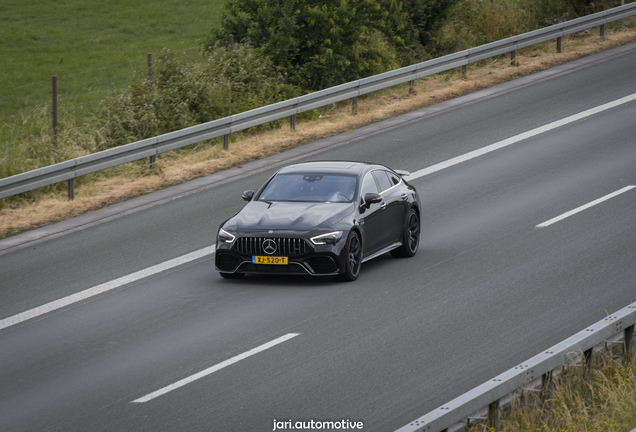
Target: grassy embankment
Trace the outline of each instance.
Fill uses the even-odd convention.
[[[517,53],[517,65],[510,66],[508,56],[503,56],[470,66],[464,78],[458,70],[417,80],[414,94],[409,94],[404,85],[372,94],[360,100],[357,113],[352,116],[348,102],[322,109],[320,120],[299,122],[294,132],[285,127],[257,134],[243,133],[233,134],[229,151],[222,151],[218,140],[193,146],[186,151],[168,153],[158,157],[158,167],[150,173],[146,160],[114,168],[79,179],[75,202],[66,201],[65,183],[22,199],[5,200],[0,209],[0,237],[78,215],[97,208],[156,190],[312,141],[371,123],[560,64],[574,59],[636,40],[635,20],[630,19],[628,28],[621,30],[618,23],[609,26],[604,39],[599,38],[597,29],[566,38],[563,43],[563,53],[556,54],[554,41],[525,49]],[[26,71],[40,67],[39,75],[29,76],[31,81],[39,79],[52,69],[62,78],[73,70],[99,69],[97,65],[124,62],[146,52],[157,52],[162,45],[178,49],[191,48],[189,52],[198,52],[196,38],[203,36],[213,20],[206,18],[214,14],[205,4],[191,5],[192,16],[185,17],[167,4],[153,4],[154,12],[148,11],[149,5],[138,6],[132,11],[127,3],[114,8],[113,17],[106,10],[92,12],[101,18],[91,24],[80,24],[92,17],[87,6],[76,3],[79,22],[71,22],[73,7],[56,17],[52,13],[47,22],[36,23],[34,28],[23,30],[28,34],[42,28],[40,35],[34,34],[31,46],[25,42],[4,43],[17,53],[21,45],[36,58],[39,51],[49,51],[54,54],[22,68]],[[98,147],[99,135],[85,130],[95,110],[87,109],[77,115],[78,109],[92,102],[82,98],[80,90],[67,112],[63,107],[60,122],[57,157],[63,156],[62,160],[83,155]],[[24,128],[17,133],[30,134],[31,146],[16,147],[1,163],[20,164],[23,159],[19,154],[26,151],[32,159],[38,145],[49,141],[50,106],[40,104],[35,113],[27,110],[11,118],[18,122],[4,122],[4,133],[15,134],[15,128]],[[64,50],[46,39],[44,34],[64,34],[70,28],[79,30],[67,39]],[[110,61],[89,63],[83,59],[96,58],[87,53],[101,45]],[[14,20],[15,31],[28,20],[28,13],[24,12]],[[101,97],[117,84],[94,90]],[[116,82],[106,77],[101,79],[102,84]],[[59,69],[70,64],[76,65],[71,69]],[[147,68],[143,56],[141,70]],[[14,76],[12,86],[20,85]],[[185,27],[190,33],[178,33]],[[144,31],[149,35],[142,43]],[[74,58],[72,63],[63,52]],[[176,24],[171,21],[173,17],[179,18]],[[123,81],[131,76],[123,74]],[[22,117],[27,124],[19,124]],[[94,79],[96,87],[101,80]],[[27,56],[22,62],[28,65]]]
[[[631,361],[625,361],[621,358],[612,358],[613,352],[609,350],[596,354],[591,376],[585,368],[571,367],[553,380],[551,393],[541,401],[538,394],[533,392],[527,393],[525,399],[517,399],[500,420],[500,432],[628,432],[636,428],[636,359],[632,352]],[[484,424],[472,428],[472,432],[495,432]]]
[[[57,74],[60,109],[80,123],[86,120],[87,113],[97,113],[100,101],[113,92],[119,92],[129,84],[135,70],[147,71],[147,54],[152,52],[155,57],[165,48],[185,53],[190,58],[200,58],[201,51],[198,39],[204,39],[212,26],[218,24],[222,0],[192,0],[185,4],[162,0],[129,2],[118,0],[109,2],[73,0],[62,2],[41,2],[37,4],[15,0],[5,0],[0,5],[0,94],[0,126],[27,114],[37,106],[51,103],[51,77]]]

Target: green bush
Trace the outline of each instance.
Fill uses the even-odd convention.
[[[406,22],[402,36],[405,42],[404,45],[398,47],[398,52],[399,62],[404,66],[424,61],[432,58],[434,53],[441,51],[434,36],[438,33],[448,16],[448,12],[458,0],[403,0],[402,5],[402,9],[406,15]]]
[[[582,16],[601,11],[605,9],[620,5],[620,1],[612,0],[602,0],[598,1],[588,0],[521,0],[522,7],[528,12],[528,16],[531,21],[531,25],[535,28],[544,27],[562,22]]]
[[[318,90],[383,72],[397,66],[396,47],[404,44],[400,34],[404,28],[405,16],[396,0],[325,0],[321,1],[281,0],[228,0],[224,7],[221,29],[213,32],[206,48],[214,47],[218,40],[227,41],[227,34],[233,34],[236,41],[245,42],[261,49],[274,63],[288,81],[306,90]]]
[[[232,52],[218,45],[207,47],[205,62],[197,63],[181,59],[172,52],[165,50],[157,63],[158,72],[155,81],[151,83],[146,79],[138,79],[124,92],[107,103],[104,110],[104,147],[113,147],[207,122],[298,96],[300,92],[298,88],[287,84],[270,59],[258,49],[242,44],[237,44]]]
[[[447,20],[435,35],[435,41],[436,55],[442,55],[463,50],[527,32],[533,29],[528,21],[528,13],[517,3],[500,2],[492,4],[488,1],[480,0],[459,0],[449,11]]]

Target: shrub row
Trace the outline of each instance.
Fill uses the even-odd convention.
[[[186,60],[184,56],[164,50],[155,66],[156,71],[153,83],[140,73],[127,88],[103,103],[99,114],[88,118],[81,124],[61,123],[57,142],[53,143],[47,109],[41,107],[15,121],[0,126],[0,177],[5,177],[79,156],[195,125],[287,99],[312,91],[368,76],[391,69],[528,31],[538,27],[617,5],[616,0],[594,3],[589,0],[405,0],[348,0],[306,1],[226,0],[221,28],[210,33],[210,39],[204,44],[202,61]],[[226,46],[228,33],[235,34],[237,43],[232,51]],[[65,114],[66,119],[79,117]]]

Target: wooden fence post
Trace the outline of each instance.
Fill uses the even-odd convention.
[[[152,59],[152,53],[148,53],[148,61],[147,59],[148,67],[148,74],[149,90],[153,89],[152,88],[153,82],[153,78]]]
[[[53,141],[54,145],[57,145],[58,125],[57,101],[57,76],[52,76],[52,99],[53,121]]]

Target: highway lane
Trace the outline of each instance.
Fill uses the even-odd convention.
[[[412,260],[379,259],[364,265],[360,282],[351,285],[304,278],[248,278],[241,282],[220,280],[207,258],[48,316],[0,332],[0,420],[20,430],[235,430],[271,430],[272,419],[348,419],[365,421],[366,430],[392,430],[570,335],[634,299],[634,190],[548,228],[537,229],[537,224],[635,182],[634,103],[413,182],[427,205],[422,251]],[[421,155],[437,145],[445,158],[474,147],[465,139],[457,149],[442,145],[453,131],[437,134],[431,127],[450,128],[465,108],[476,115],[498,105],[495,98],[455,110],[424,121],[426,149],[411,126],[380,133],[365,141],[331,149],[329,158],[351,159],[356,152],[416,171],[418,158],[404,159],[395,147],[391,153],[382,145],[393,142]],[[145,404],[131,404],[134,399],[290,332],[300,336]],[[116,266],[127,260],[101,247],[103,264],[76,275],[71,267],[60,280],[109,279],[100,268]],[[166,216],[157,224],[166,231],[178,210],[150,209],[97,226],[104,235],[130,217],[148,219],[153,211]],[[204,192],[214,198],[225,199],[240,208],[238,193],[257,180],[249,177],[223,191],[216,187]],[[480,126],[475,140],[485,145],[480,133],[503,138],[492,124]],[[522,120],[526,130],[555,116],[536,112],[536,119]],[[90,230],[83,230],[55,240],[68,243],[67,237],[87,237]],[[183,201],[202,201],[201,192],[178,200],[183,213]],[[595,106],[592,100],[573,102],[579,110]],[[56,280],[42,276],[42,285],[56,289]],[[521,95],[511,91],[498,97],[515,101]],[[187,219],[197,228],[199,212]],[[141,236],[131,238],[131,243],[151,241]],[[143,256],[140,261],[158,262],[157,257]],[[4,263],[13,258],[13,253],[0,257]],[[523,90],[536,95],[537,87]]]
[[[315,158],[367,160],[413,171],[443,161],[559,119],[636,92],[636,82],[633,78],[634,51],[633,45],[579,61],[581,66],[573,72],[566,66],[467,96],[445,104],[452,108],[442,113],[422,117],[422,113],[433,111],[435,107],[363,128],[367,136],[320,154]],[[0,304],[0,319],[7,317],[59,298],[114,279],[210,245],[214,234],[202,235],[240,209],[243,202],[236,197],[243,190],[257,188],[279,164],[264,164],[264,171],[235,181],[230,188],[223,184],[189,194],[179,193],[168,203],[158,204],[69,235],[34,243],[26,247],[1,254],[0,284],[3,300]],[[254,164],[247,164],[240,170],[249,171]],[[339,143],[337,138],[323,141]],[[403,124],[404,119],[412,119],[411,123]],[[276,157],[267,160],[280,160]]]

